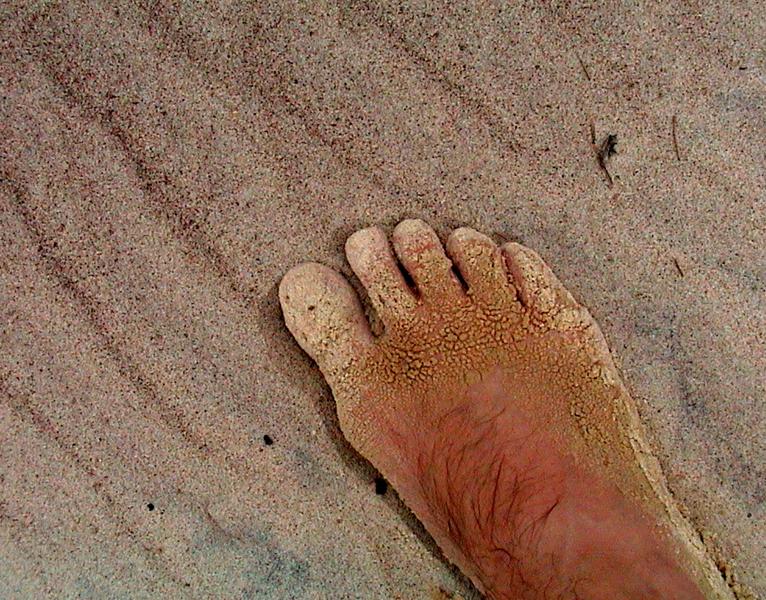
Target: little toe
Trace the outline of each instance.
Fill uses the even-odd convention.
[[[390,324],[401,319],[411,312],[417,306],[417,299],[405,280],[394,258],[385,234],[379,227],[372,227],[355,232],[346,241],[346,253],[349,264],[367,291],[374,308],[385,324]]]
[[[510,242],[503,245],[502,250],[508,270],[518,291],[520,300],[524,306],[542,316],[550,316],[560,312],[564,309],[576,309],[579,305],[555,275],[550,268],[537,253],[530,249],[517,243]]]
[[[453,231],[447,242],[447,251],[467,284],[471,296],[482,298],[495,298],[498,294],[511,297],[515,296],[515,291],[510,283],[505,267],[504,260],[499,248],[489,237],[469,228],[460,228]]]
[[[358,298],[350,284],[339,274],[326,266],[316,263],[304,263],[291,269],[280,282],[279,297],[286,325],[306,353],[316,362],[331,384],[333,376],[342,372],[356,356],[371,346],[373,337]]]
[[[462,286],[452,269],[452,263],[446,255],[438,237],[431,227],[421,220],[410,219],[403,221],[393,230],[393,245],[400,262],[410,275],[415,283],[421,295],[426,302],[439,298],[445,298],[451,301],[456,297],[463,294]]]

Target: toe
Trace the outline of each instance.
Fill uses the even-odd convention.
[[[393,256],[385,234],[379,227],[372,227],[358,231],[350,236],[346,244],[346,253],[349,264],[367,291],[374,308],[385,324],[390,324],[399,320],[415,308],[417,301],[414,294],[406,282]]]
[[[405,220],[396,227],[393,233],[393,245],[400,262],[412,278],[425,301],[446,297],[450,300],[463,293],[461,284],[452,270],[452,263],[445,253],[441,243],[433,229],[421,220]]]
[[[499,248],[489,237],[469,228],[459,228],[452,232],[447,242],[447,250],[449,254],[469,288],[469,294],[474,297],[490,299],[500,294],[514,295],[515,291],[511,285],[505,269],[504,260]]]
[[[326,266],[315,263],[305,263],[291,269],[283,278],[279,287],[279,297],[287,327],[301,346],[317,363],[319,367],[331,383],[330,379],[344,370],[355,356],[357,356],[372,344],[373,337],[358,298],[350,284],[339,274]]]
[[[578,307],[577,303],[568,291],[553,273],[550,268],[535,251],[516,243],[510,242],[503,245],[502,250],[506,263],[508,271],[518,291],[520,300],[524,306],[542,316],[558,313],[563,309],[573,309]]]

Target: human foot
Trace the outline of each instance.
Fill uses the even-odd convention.
[[[733,598],[694,532],[675,507],[643,437],[634,404],[622,385],[602,335],[587,311],[577,303],[535,253],[513,242],[498,248],[489,238],[469,229],[454,230],[447,243],[448,258],[434,232],[421,221],[408,220],[396,227],[393,238],[397,258],[415,284],[409,286],[390,250],[385,234],[375,227],[352,234],[346,245],[347,256],[385,327],[383,335],[374,336],[355,293],[345,279],[331,269],[312,262],[293,268],[282,280],[279,292],[286,324],[304,350],[318,363],[335,396],[341,428],[351,444],[386,476],[446,554],[490,598]]]

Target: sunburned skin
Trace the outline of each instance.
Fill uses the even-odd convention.
[[[352,235],[345,246],[348,260],[365,289],[386,331],[374,336],[358,299],[348,282],[333,270],[315,263],[302,264],[285,274],[279,292],[286,324],[304,350],[316,361],[332,389],[342,430],[350,443],[388,479],[446,554],[488,598],[635,598],[734,598],[697,536],[675,506],[642,433],[635,405],[621,382],[598,326],[533,251],[512,242],[498,248],[488,237],[465,227],[452,232],[444,249],[435,233],[423,221],[407,220],[395,227],[392,248],[414,284],[409,286],[381,229],[367,228]]]

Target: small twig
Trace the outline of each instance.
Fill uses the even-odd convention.
[[[676,115],[673,115],[672,120],[672,138],[674,149],[677,159],[680,163],[681,159],[677,139],[677,119]]]
[[[608,160],[616,153],[617,136],[614,134],[608,134],[596,150],[597,160],[600,167],[606,176],[610,187],[613,185],[613,179],[607,167]]]
[[[677,270],[680,276],[683,277],[685,276],[684,272],[682,269],[678,260],[674,255],[672,259]]]
[[[613,179],[611,175],[606,167],[603,163],[603,162],[599,160],[599,164],[607,179],[609,186],[612,187],[613,185]]]
[[[588,81],[591,81],[591,78],[587,69],[583,61],[579,55],[578,53],[575,53],[579,63],[585,76]]]
[[[595,128],[593,121],[592,123],[591,121],[590,126],[591,144],[595,147],[596,143],[596,139]]]

